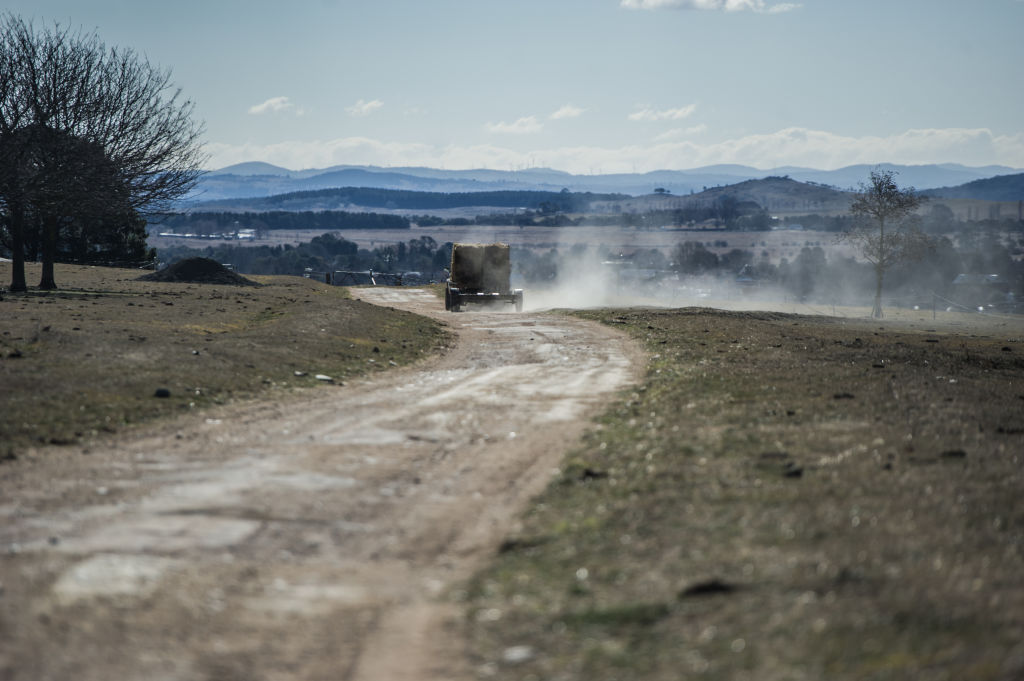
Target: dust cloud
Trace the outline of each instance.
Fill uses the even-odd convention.
[[[536,267],[531,268],[521,261],[523,250],[513,248],[513,287],[524,289],[524,309],[530,311],[558,309],[577,309],[645,307],[652,308],[709,307],[721,309],[753,311],[757,310],[797,312],[808,314],[834,314],[834,305],[813,304],[799,300],[780,286],[746,279],[733,272],[699,275],[693,275],[671,269],[658,269],[641,267],[630,261],[612,257],[596,248],[575,248],[558,256],[556,273],[552,276],[536,276]]]

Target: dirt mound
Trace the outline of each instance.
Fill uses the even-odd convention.
[[[200,283],[234,285],[241,286],[260,286],[260,284],[245,278],[211,259],[197,257],[183,260],[175,263],[161,270],[139,277],[140,280],[148,281]]]

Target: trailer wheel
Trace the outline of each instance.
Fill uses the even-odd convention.
[[[450,308],[453,312],[457,312],[461,311],[461,302],[459,288],[450,287],[445,291],[450,297]]]

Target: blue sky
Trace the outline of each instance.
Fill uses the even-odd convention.
[[[954,163],[1024,167],[1024,2],[1018,0],[651,0],[243,0],[6,0],[3,8],[37,23],[59,22],[97,32],[107,44],[133,48],[171,72],[205,124],[210,168],[246,161],[264,161],[295,169],[347,164],[512,169],[540,166],[580,173],[638,172],[736,162],[763,168],[798,165],[829,169],[857,163]]]

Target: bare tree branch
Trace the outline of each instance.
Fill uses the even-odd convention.
[[[194,106],[172,83],[170,71],[155,66],[131,50],[106,47],[96,34],[78,32],[59,24],[42,30],[10,14],[0,16],[0,217],[4,241],[19,258],[27,238],[34,236],[41,244],[44,266],[43,287],[54,287],[52,268],[62,226],[81,219],[138,221],[129,215],[167,212],[173,203],[196,185],[205,158],[201,145],[202,126],[194,121]]]

